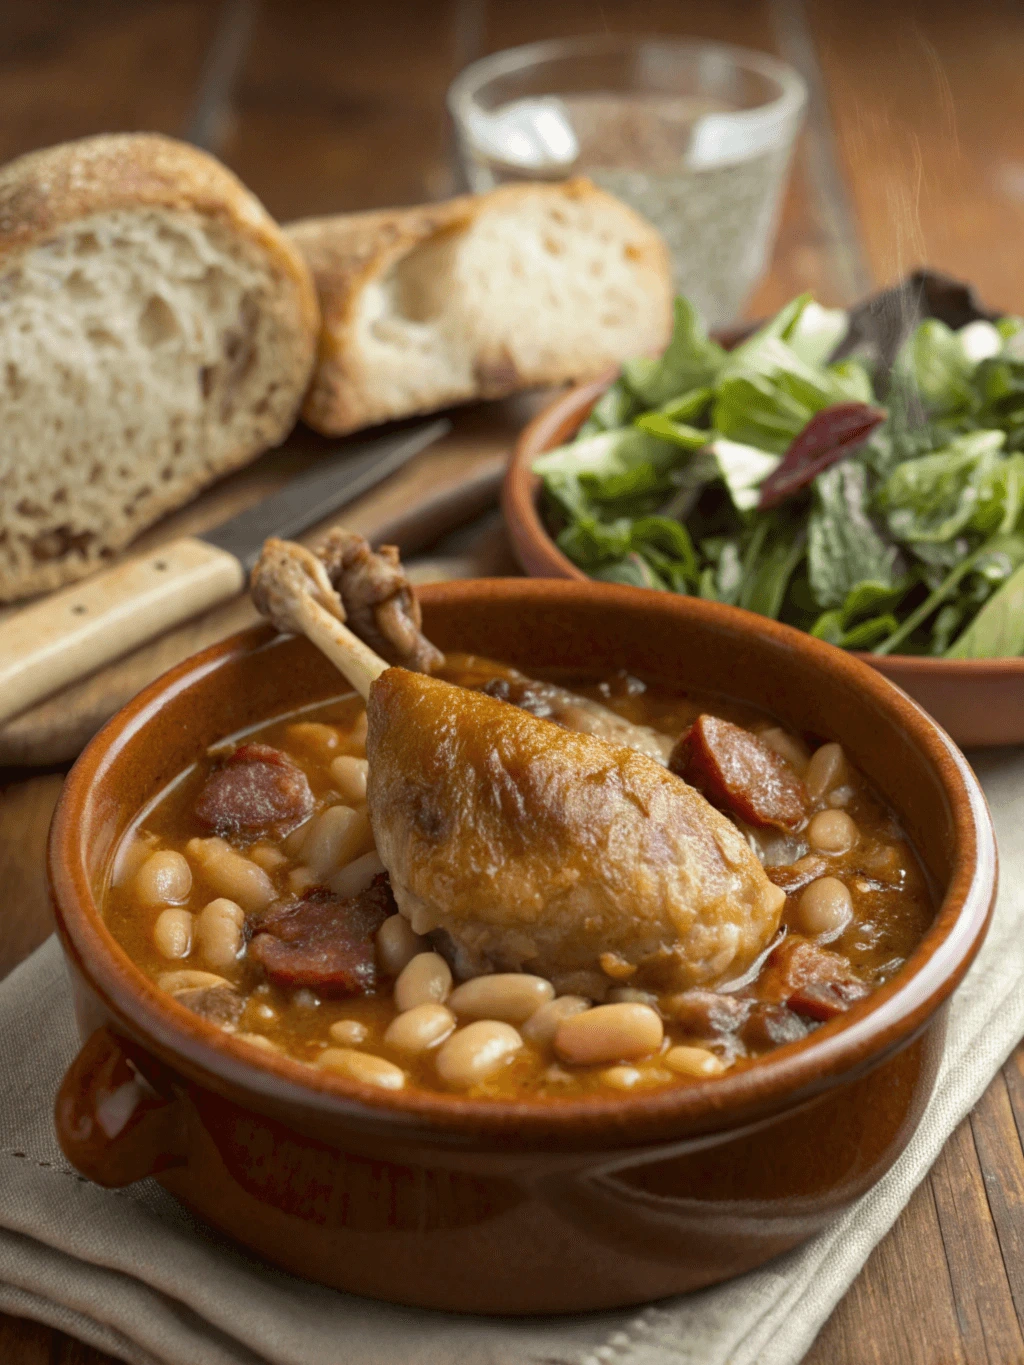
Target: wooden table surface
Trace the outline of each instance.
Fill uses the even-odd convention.
[[[0,12],[0,159],[73,136],[118,129],[154,129],[191,138],[218,153],[281,219],[442,197],[461,188],[443,108],[444,87],[461,65],[489,51],[528,40],[604,29],[686,33],[775,50],[805,73],[813,95],[771,270],[749,306],[754,316],[811,287],[823,301],[844,303],[924,262],[973,280],[992,304],[1024,313],[1024,80],[1024,10],[1011,0],[904,0],[601,0],[377,0],[369,5],[333,0],[133,0],[36,1]],[[806,1358],[815,1365],[903,1365],[1024,1361],[1024,1050],[1018,1049],[955,1135],[887,1238],[878,1246]],[[42,870],[44,838],[62,772],[0,772],[0,977],[51,931]],[[0,1362],[95,1365],[107,1357],[37,1324],[0,1316]]]

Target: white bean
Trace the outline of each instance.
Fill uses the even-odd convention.
[[[804,744],[789,732],[778,726],[773,726],[758,732],[758,737],[794,768],[801,776],[807,768],[810,756]]]
[[[558,1026],[562,1019],[590,1008],[592,1003],[584,997],[573,995],[564,995],[544,1003],[523,1025],[521,1031],[524,1038],[539,1046],[547,1047],[552,1045]]]
[[[642,990],[632,987],[615,987],[608,992],[607,999],[608,1003],[640,1003],[649,1005],[653,1008],[657,1008],[658,996],[652,992]]]
[[[639,1086],[649,1087],[666,1084],[674,1079],[672,1073],[661,1068],[649,1066],[642,1069],[629,1065],[619,1065],[602,1070],[599,1077],[603,1083],[617,1089],[630,1090]]]
[[[344,1019],[335,1022],[330,1026],[329,1033],[332,1040],[342,1046],[351,1046],[364,1043],[368,1035],[368,1030],[365,1024],[353,1019]]]
[[[115,887],[120,887],[132,882],[141,867],[151,853],[156,849],[158,841],[153,835],[144,832],[124,838],[114,857],[111,884]]]
[[[483,1081],[500,1069],[522,1046],[522,1039],[514,1027],[501,1021],[481,1020],[470,1024],[452,1035],[441,1045],[436,1062],[438,1074],[443,1082],[457,1088],[468,1088]]]
[[[355,806],[366,802],[368,764],[366,759],[346,754],[333,760],[330,766],[331,778],[344,800]]]
[[[396,1065],[372,1054],[348,1048],[327,1048],[317,1059],[316,1065],[364,1084],[390,1090],[400,1089],[405,1085],[405,1072]]]
[[[193,926],[193,917],[187,909],[175,907],[162,910],[155,923],[153,934],[155,946],[162,956],[169,959],[178,959],[187,957],[191,949]]]
[[[248,857],[267,872],[274,872],[287,865],[289,861],[287,855],[274,845],[261,843],[251,846],[248,850]]]
[[[355,859],[328,879],[328,886],[334,893],[345,898],[353,897],[369,887],[375,877],[385,870],[384,865],[376,851],[372,850]]]
[[[857,827],[851,817],[841,810],[828,810],[820,812],[814,816],[807,827],[806,836],[811,848],[819,852],[834,854],[842,854],[854,847],[859,837]]]
[[[341,743],[341,735],[337,728],[318,722],[294,722],[287,727],[286,734],[288,742],[303,747],[321,759],[328,754],[338,751]]]
[[[523,1024],[540,1006],[554,999],[554,988],[550,982],[541,977],[524,973],[500,973],[478,977],[467,981],[454,989],[447,1002],[450,1009],[461,1018],[480,1019],[496,1019],[512,1024]]]
[[[852,898],[848,889],[839,879],[827,876],[819,878],[807,885],[800,894],[797,907],[802,928],[811,936],[835,937],[852,919],[853,911]]]
[[[662,1060],[675,1073],[697,1077],[705,1077],[719,1074],[725,1070],[725,1064],[710,1050],[698,1047],[681,1045],[669,1049]]]
[[[413,1008],[397,1016],[390,1024],[384,1035],[384,1044],[399,1051],[417,1054],[441,1043],[454,1031],[456,1024],[453,1014],[444,1005],[428,1003]]]
[[[136,896],[145,905],[179,904],[187,900],[192,887],[192,874],[188,861],[181,853],[170,850],[162,850],[150,855],[141,866],[135,877],[134,887]]]
[[[232,899],[247,912],[259,911],[267,907],[275,898],[276,894],[273,882],[264,870],[229,846],[222,838],[194,838],[186,845],[186,853],[200,863],[207,880],[220,895]]]
[[[554,1040],[555,1051],[564,1061],[580,1064],[605,1064],[634,1061],[659,1051],[664,1035],[663,1022],[656,1011],[644,1004],[614,1003],[599,1006],[587,1011],[571,1015],[560,1022]]]
[[[318,879],[310,868],[300,866],[292,869],[289,873],[287,879],[290,890],[300,896],[310,887],[316,884]]]
[[[819,800],[842,780],[846,770],[845,756],[842,747],[836,743],[826,743],[815,750],[808,764],[804,778],[808,793],[813,801]]]
[[[368,819],[365,813],[343,805],[335,805],[325,809],[312,821],[307,835],[302,844],[302,859],[318,879],[342,867],[367,849],[372,840]]]
[[[438,953],[424,952],[416,955],[403,968],[395,981],[393,994],[396,1008],[402,1012],[427,1003],[444,1003],[450,994],[452,986],[452,973],[447,963]]]
[[[604,1069],[601,1073],[600,1079],[605,1084],[617,1089],[626,1090],[634,1088],[643,1078],[643,1073],[634,1066],[620,1065]]]
[[[405,917],[398,913],[385,920],[378,931],[375,940],[377,961],[385,975],[397,977],[411,960],[421,953],[429,951],[427,940],[416,934]]]
[[[198,989],[211,989],[221,987],[231,989],[231,984],[222,976],[199,970],[181,969],[163,974],[157,979],[157,985],[162,989],[172,994],[185,990]]]
[[[197,917],[196,936],[203,958],[208,966],[222,971],[234,966],[243,945],[244,913],[238,903],[226,898],[218,898],[208,903]]]
[[[367,734],[367,712],[363,709],[356,719],[349,733],[344,742],[345,749],[352,755],[365,757],[365,749]]]
[[[248,1032],[235,1034],[236,1041],[241,1041],[251,1046],[264,1051],[271,1051],[275,1052],[279,1051],[277,1045],[264,1035]]]

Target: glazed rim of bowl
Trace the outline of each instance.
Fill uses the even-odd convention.
[[[540,412],[519,434],[502,486],[502,507],[509,534],[529,573],[586,582],[595,581],[562,552],[544,524],[540,511],[541,479],[532,470],[533,461],[547,451],[571,439],[596,402],[619,374],[617,367],[594,379],[571,387]],[[989,678],[1024,674],[1024,657],[950,659],[904,654],[876,655],[859,651],[850,651],[858,657],[870,660],[873,667],[884,670],[889,662],[898,668],[901,675],[916,674],[968,680],[983,673]]]
[[[48,869],[58,928],[65,950],[117,1021],[160,1062],[200,1084],[257,1110],[323,1125],[325,1120],[370,1132],[405,1130],[419,1141],[509,1149],[618,1148],[740,1127],[801,1103],[867,1070],[918,1032],[960,981],[982,941],[995,896],[996,848],[985,798],[962,753],[922,709],[878,672],[804,633],[737,608],[618,585],[586,584],[582,594],[651,610],[652,599],[674,615],[690,614],[702,625],[766,635],[773,644],[811,654],[824,670],[854,686],[907,733],[939,776],[954,824],[952,874],[931,926],[895,977],[839,1018],[741,1068],[716,1078],[639,1094],[514,1101],[469,1098],[416,1089],[383,1092],[277,1054],[258,1053],[164,993],[135,965],[105,925],[93,895],[81,837],[90,792],[126,746],[143,742],[145,729],[166,700],[209,677],[227,659],[249,656],[282,640],[268,627],[257,627],[216,644],[172,669],[141,692],[90,743],[66,780],[50,831]],[[581,586],[557,580],[503,579],[445,583],[420,589],[422,601],[454,607],[480,599],[564,605],[581,596]]]

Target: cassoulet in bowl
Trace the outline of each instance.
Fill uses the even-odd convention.
[[[873,670],[808,636],[734,608],[609,584],[503,580],[422,588],[423,631],[448,657],[434,674],[469,687],[478,774],[493,773],[492,789],[449,791],[440,768],[466,734],[433,730],[425,701],[405,736],[403,778],[387,709],[417,675],[389,668],[371,689],[369,736],[361,703],[309,641],[257,628],[203,652],[144,690],[90,745],[70,775],[52,826],[49,866],[59,932],[70,965],[83,1044],[57,1099],[57,1127],[67,1155],[87,1177],[118,1186],[152,1174],[200,1217],[278,1265],[328,1285],[390,1300],[461,1311],[525,1313],[609,1308],[691,1290],[742,1272],[806,1239],[877,1181],[902,1152],[928,1100],[944,1039],[945,1004],[982,942],[994,897],[997,859],[984,797],[960,753],[923,711]],[[536,878],[562,877],[567,924],[457,920],[467,873],[432,864],[433,887],[451,884],[451,906],[431,907],[422,868],[457,827],[468,850],[502,821],[507,834],[472,904],[513,875],[526,907]],[[551,722],[569,727],[579,780],[543,828],[522,812],[534,789],[508,756],[506,729],[537,747],[530,762],[549,800],[564,736]],[[630,865],[625,904],[647,907],[640,938],[621,938],[586,878],[618,886],[599,859]],[[606,722],[648,753],[594,766],[593,737]],[[682,833],[663,838],[639,823],[681,796]],[[680,944],[647,951],[670,909]],[[610,823],[595,790],[628,797]],[[568,687],[583,718],[558,714]],[[367,749],[372,830],[366,820]]]

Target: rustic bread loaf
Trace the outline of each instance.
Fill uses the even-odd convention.
[[[292,424],[310,374],[319,323],[315,295],[305,263],[255,198],[217,161],[188,145],[152,134],[93,137],[21,157],[0,171],[0,601],[47,589],[83,575],[167,511],[184,503],[202,487],[281,440]]]
[[[323,433],[338,434],[370,424],[476,398],[501,396],[520,389],[591,376],[627,357],[664,347],[670,334],[672,289],[668,253],[656,229],[618,200],[582,178],[559,184],[518,184],[425,207],[301,221],[286,230],[313,270],[323,318],[319,358],[303,411],[304,420]]]

